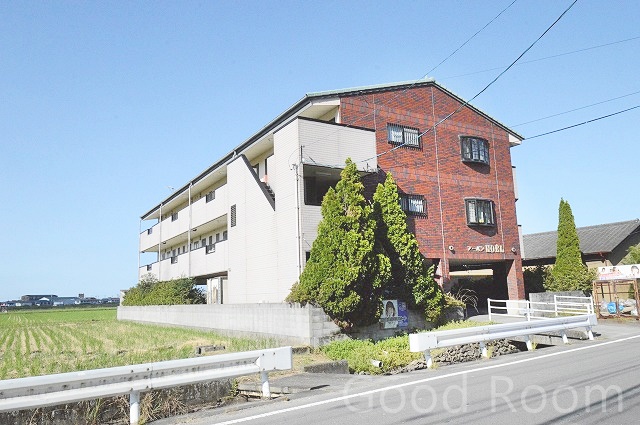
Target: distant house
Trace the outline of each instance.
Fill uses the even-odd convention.
[[[52,295],[22,295],[21,297],[21,301],[30,301],[35,302],[33,301],[38,301],[44,298],[49,299],[56,298],[59,296],[55,295],[51,294]]]
[[[57,297],[53,299],[52,300],[52,304],[55,306],[60,306],[73,305],[80,304],[80,299],[77,297]]]
[[[640,219],[627,221],[583,227],[577,228],[583,262],[590,267],[618,265],[626,255],[630,247],[640,244]],[[557,231],[547,232],[523,235],[523,266],[551,265],[555,263],[557,248]]]

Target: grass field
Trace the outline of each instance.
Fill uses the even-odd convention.
[[[116,308],[92,309],[80,309],[11,311],[0,315],[0,379],[6,379],[158,361],[193,357],[196,345],[223,345],[227,347],[226,351],[242,351],[273,347],[278,345],[273,341],[229,338],[209,332],[156,326],[116,321]]]

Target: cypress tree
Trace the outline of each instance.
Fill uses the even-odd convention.
[[[387,173],[384,184],[379,184],[373,197],[375,215],[378,223],[377,238],[380,247],[390,260],[391,268],[391,282],[385,289],[385,297],[399,298],[409,302],[410,306],[424,308],[427,319],[434,322],[439,320],[444,301],[444,297],[437,283],[433,278],[433,269],[426,266],[424,258],[420,252],[415,235],[408,230],[406,213],[400,207],[398,189],[391,174]]]
[[[579,240],[572,211],[568,202],[561,198],[559,209],[559,216],[557,236],[557,249],[555,265],[551,271],[551,278],[544,283],[548,290],[554,291],[591,290],[591,283],[593,275],[583,263],[579,244]]]
[[[316,304],[322,307],[327,314],[345,327],[374,323],[379,318],[383,287],[387,285],[390,278],[390,266],[388,258],[375,250],[376,222],[372,214],[372,208],[364,199],[364,188],[355,164],[348,158],[335,189],[330,188],[323,200],[321,209],[322,219],[318,228],[318,235],[312,246],[310,257],[300,278],[299,284],[294,285],[287,301]]]

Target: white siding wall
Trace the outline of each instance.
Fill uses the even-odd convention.
[[[298,126],[300,120],[294,120],[274,134],[274,155],[273,160],[275,176],[269,168],[269,179],[276,195],[276,215],[278,262],[278,278],[277,285],[278,301],[283,301],[289,293],[291,287],[299,278],[299,272],[298,263],[304,259],[304,254],[301,258],[298,240],[298,199],[296,195],[296,172],[292,165],[298,161],[299,155]],[[303,188],[301,175],[298,187]],[[298,198],[302,204],[302,198]]]
[[[299,125],[300,143],[303,147],[303,156],[308,164],[314,164],[311,159],[318,164],[325,165],[344,166],[345,160],[350,157],[356,163],[359,170],[364,171],[368,169],[373,171],[377,168],[375,132],[314,121],[298,120]]]
[[[236,208],[236,226],[231,227],[231,212],[227,213],[228,229],[228,250],[229,260],[228,283],[224,297],[225,303],[246,303],[272,301],[278,301],[275,289],[278,253],[274,246],[276,238],[275,213],[254,177],[252,169],[248,167],[243,158],[239,157],[227,166],[228,180],[228,200],[229,210],[234,204]]]

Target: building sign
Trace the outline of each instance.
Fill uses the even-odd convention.
[[[597,268],[598,276],[598,280],[626,279],[640,279],[640,264],[633,265],[602,266]]]
[[[409,324],[408,321],[408,311],[406,302],[395,300],[382,300],[382,313],[380,319],[381,327],[384,329],[407,328]]]
[[[504,245],[496,244],[495,245],[491,244],[487,244],[485,245],[471,246],[467,246],[467,250],[470,252],[476,252],[497,253],[504,253]]]

